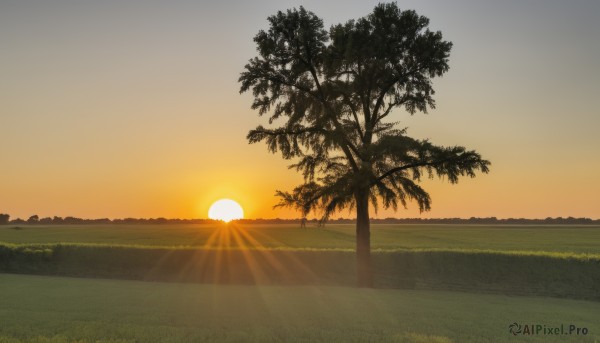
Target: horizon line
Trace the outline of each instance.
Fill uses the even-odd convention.
[[[105,217],[101,218],[86,218],[71,216],[62,217],[58,216],[47,217],[40,217],[34,214],[27,219],[18,217],[12,220],[8,214],[0,213],[0,216],[5,215],[8,217],[4,224],[8,224],[24,222],[26,224],[53,224],[53,222],[68,221],[86,221],[91,222],[95,221],[126,222],[131,222],[135,221],[144,222],[172,222],[181,221],[190,222],[194,221],[211,222],[223,222],[221,220],[206,218],[174,218],[158,217],[138,218],[134,217],[114,218]],[[371,221],[487,221],[492,222],[496,221],[500,222],[505,221],[595,221],[600,221],[600,218],[582,217],[561,217],[530,218],[522,217],[510,217],[498,218],[494,216],[488,217],[445,217],[431,218],[409,217],[400,217],[370,218]],[[298,218],[265,218],[259,217],[257,218],[243,218],[231,220],[231,222],[256,221],[295,221],[318,222],[322,220],[316,217],[308,218],[296,217]],[[326,220],[326,222],[347,221],[356,221],[356,217],[352,218],[340,217]],[[1,225],[3,220],[0,220]]]

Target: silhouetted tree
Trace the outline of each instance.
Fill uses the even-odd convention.
[[[408,200],[416,201],[421,211],[429,211],[431,202],[429,194],[417,184],[422,177],[438,175],[456,184],[460,175],[474,177],[477,170],[487,173],[489,164],[477,153],[458,146],[444,147],[406,136],[406,129],[396,129],[397,122],[389,120],[394,109],[403,108],[412,115],[435,107],[432,79],[445,73],[452,44],[442,39],[442,33],[428,30],[429,20],[413,11],[401,11],[395,3],[377,5],[369,16],[332,26],[328,33],[324,28],[322,20],[302,7],[278,13],[268,18],[270,25],[268,31],[261,31],[254,37],[259,55],[249,61],[239,79],[242,93],[251,89],[254,97],[252,108],[258,110],[260,115],[270,112],[269,124],[281,123],[280,127],[268,128],[259,126],[247,134],[250,143],[265,141],[271,153],[280,152],[285,159],[297,158],[297,163],[290,166],[303,173],[306,182],[291,193],[277,192],[284,202],[304,211],[314,208],[321,210],[323,221],[336,211],[346,208],[356,209],[357,266],[358,286],[373,286],[371,263],[369,204],[396,209],[399,203],[405,208]]]
[[[280,196],[280,202],[274,206],[275,208],[280,207],[291,207],[300,211],[302,216],[300,224],[301,228],[306,228],[307,217],[311,210],[315,209],[317,204],[316,202],[307,202],[303,200],[311,196],[320,186],[314,182],[308,182],[295,188],[292,193],[276,191],[276,196]]]
[[[0,225],[5,225],[9,223],[9,221],[10,215],[6,214],[4,214],[0,213]]]
[[[28,224],[37,224],[39,221],[39,216],[37,215],[33,215],[29,217],[27,221]]]
[[[10,221],[10,224],[26,224],[26,221],[20,218],[16,218],[16,219]]]
[[[80,218],[69,216],[68,216],[64,218],[62,222],[65,224],[81,224],[83,220]]]
[[[44,217],[44,218],[39,219],[39,224],[52,224],[52,218],[48,217]]]

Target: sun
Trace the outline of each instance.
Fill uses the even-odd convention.
[[[225,222],[229,222],[236,219],[243,219],[244,215],[242,207],[236,202],[230,199],[220,199],[212,204],[208,212],[208,218],[215,220],[221,220]]]

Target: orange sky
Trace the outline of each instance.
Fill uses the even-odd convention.
[[[267,27],[266,17],[278,10],[299,5],[291,2],[227,2],[209,5],[184,1],[154,4],[136,0],[75,3],[62,0],[50,3],[2,2],[0,6],[0,129],[0,212],[24,218],[34,214],[41,216],[75,216],[88,218],[157,217],[205,218],[211,202],[223,197],[240,202],[248,218],[297,217],[294,212],[273,209],[275,189],[289,190],[302,181],[300,176],[286,167],[290,162],[268,153],[264,144],[248,145],[245,136],[249,129],[266,122],[250,109],[251,94],[238,95],[237,79],[247,60],[256,55],[252,39],[258,30]],[[438,107],[427,115],[417,114],[412,118],[400,110],[393,114],[416,138],[429,138],[438,145],[463,145],[476,150],[492,162],[491,173],[453,185],[437,180],[424,181],[433,199],[433,210],[422,217],[518,217],[537,218],[565,216],[600,218],[599,115],[594,99],[600,92],[600,42],[599,3],[582,1],[564,3],[547,1],[482,3],[477,1],[439,1],[400,1],[401,8],[411,8],[430,18],[432,28],[454,43],[448,74],[434,82]],[[314,1],[302,4],[323,18],[326,26],[370,13],[377,1],[332,2],[325,4]],[[381,211],[377,216],[420,217],[414,205],[405,211]]]

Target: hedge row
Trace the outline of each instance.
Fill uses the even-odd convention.
[[[0,272],[157,281],[238,284],[318,284],[351,286],[355,284],[355,253],[351,250],[324,250],[258,249],[254,250],[220,249],[164,248],[70,244],[34,245],[0,245]],[[600,256],[547,253],[526,253],[456,250],[395,250],[395,251],[373,251],[376,288],[395,288],[458,290],[526,295],[537,295],[600,300]]]

